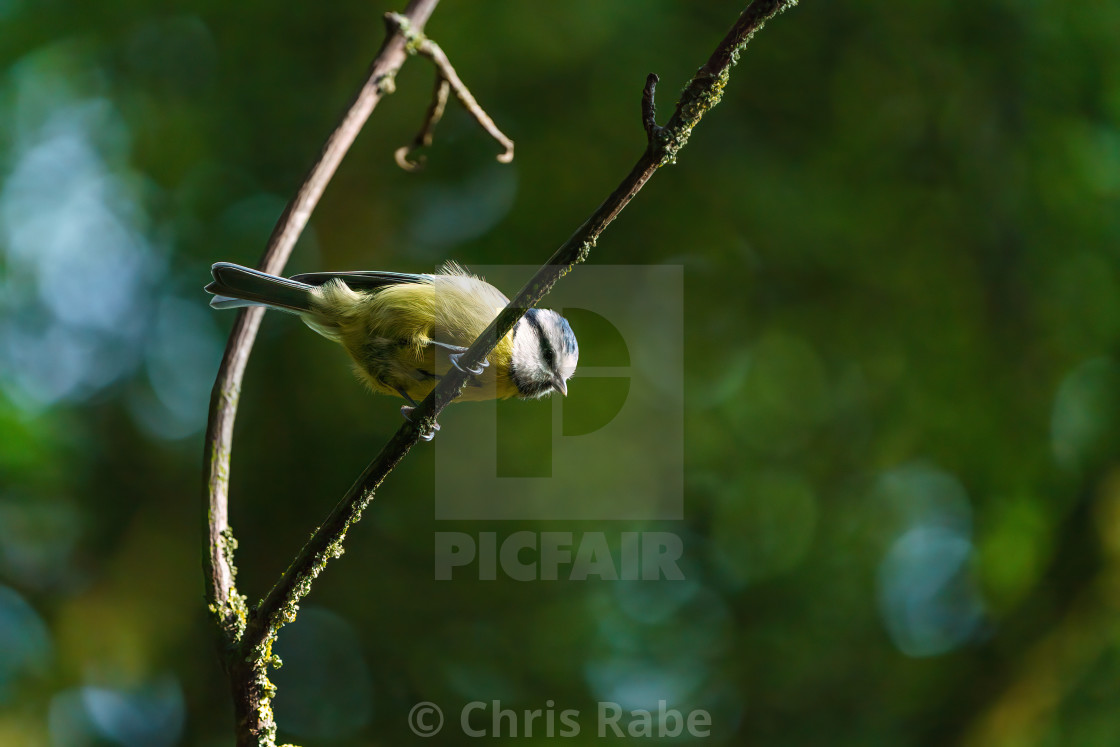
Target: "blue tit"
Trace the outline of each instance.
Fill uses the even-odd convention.
[[[355,373],[372,391],[400,397],[410,403],[401,409],[406,418],[419,400],[427,396],[450,365],[460,368],[458,359],[510,301],[493,286],[453,263],[446,263],[437,274],[412,274],[372,271],[309,273],[283,278],[222,261],[211,266],[214,280],[205,290],[214,295],[210,306],[220,309],[259,305],[298,314],[311,329],[342,345],[351,358]],[[531,308],[498,343],[483,366],[471,372],[459,401],[512,398],[536,399],[552,392],[567,395],[567,381],[574,373],[578,359],[578,344],[568,321],[552,310]],[[435,355],[437,348],[446,351],[446,363]]]

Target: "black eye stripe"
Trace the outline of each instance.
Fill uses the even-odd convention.
[[[556,359],[555,350],[551,340],[544,332],[539,317],[539,311],[535,308],[528,311],[525,317],[533,328],[537,335],[540,353],[548,368],[555,369]]]
[[[543,358],[548,368],[552,370],[555,366],[555,351],[550,340],[545,336],[542,335],[540,339],[540,350]]]

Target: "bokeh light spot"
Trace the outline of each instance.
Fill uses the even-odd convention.
[[[1120,367],[1110,358],[1099,357],[1084,362],[1064,377],[1054,399],[1050,431],[1051,445],[1055,459],[1062,466],[1070,470],[1084,469],[1106,454],[1101,452],[1115,442],[1107,437],[1116,424],[1115,414],[1120,406]]]
[[[16,687],[24,676],[31,674],[44,675],[52,655],[52,646],[46,625],[32,607],[15,590],[0,585],[0,705],[12,700]]]

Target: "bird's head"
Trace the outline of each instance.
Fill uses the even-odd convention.
[[[555,391],[567,395],[567,380],[574,374],[578,361],[578,345],[574,334],[568,322],[556,312],[546,309],[531,308],[513,328],[513,349],[509,375],[522,399],[536,399]]]

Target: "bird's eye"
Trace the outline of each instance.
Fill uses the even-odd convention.
[[[543,335],[540,338],[540,351],[543,359],[546,365],[550,370],[554,370],[556,362],[555,351],[551,342],[547,336]]]

